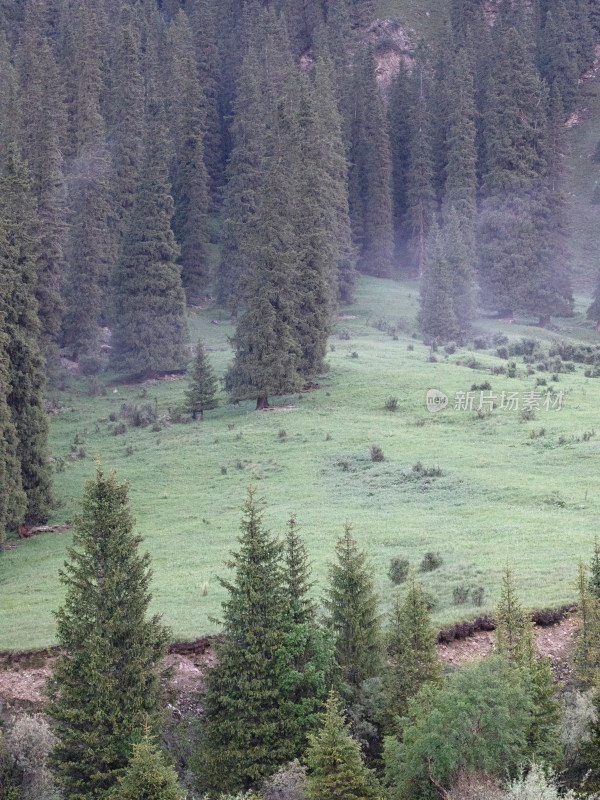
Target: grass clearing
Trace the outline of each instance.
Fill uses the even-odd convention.
[[[191,638],[214,631],[224,593],[215,576],[228,573],[223,564],[235,544],[246,487],[252,481],[267,502],[266,523],[272,531],[283,532],[289,513],[296,513],[313,559],[318,596],[326,584],[327,567],[346,519],[351,520],[356,538],[369,551],[384,607],[395,588],[387,575],[392,557],[408,558],[417,568],[426,551],[440,551],[443,566],[421,576],[426,587],[438,597],[434,618],[440,625],[491,610],[497,600],[501,570],[508,559],[512,562],[523,600],[529,606],[557,605],[572,600],[577,559],[589,557],[600,517],[599,424],[600,378],[585,378],[583,363],[551,382],[549,372],[534,371],[517,356],[517,377],[490,374],[491,369],[508,363],[495,355],[495,347],[433,353],[416,336],[417,284],[362,278],[355,307],[345,308],[330,340],[329,371],[317,379],[319,390],[277,399],[287,410],[255,412],[253,402],[222,406],[195,423],[173,424],[158,431],[128,426],[125,433],[114,435],[123,402],[151,403],[160,415],[182,404],[185,379],[135,385],[107,384],[105,396],[88,396],[89,379],[75,379],[68,390],[55,394],[64,411],[51,419],[51,454],[63,468],[55,474],[58,507],[51,523],[73,519],[85,480],[93,474],[96,458],[131,483],[131,502],[139,530],[153,559],[153,610],[162,613],[176,638]],[[53,610],[60,605],[64,592],[57,578],[72,537],[67,532],[25,539],[0,556],[0,649],[39,647],[54,642]],[[495,409],[491,414],[453,409],[454,395],[489,381],[494,393],[533,391],[539,377],[564,392],[562,410],[536,410],[534,418],[522,421],[517,411]],[[194,309],[190,321],[194,340],[202,338],[217,373],[222,375],[231,356],[227,338],[234,331],[224,311]],[[509,334],[511,341],[534,336],[546,350],[557,333],[483,319],[480,334],[490,342],[494,334]],[[580,315],[560,322],[562,339],[600,343],[600,337]],[[483,606],[453,605],[453,589],[460,584],[486,587]],[[450,397],[449,407],[433,415],[426,409],[426,392],[435,387]],[[399,399],[395,412],[384,408],[390,395]],[[384,461],[372,461],[372,446],[382,449]],[[588,299],[579,297],[578,310],[582,312]],[[86,458],[70,457],[83,449]]]

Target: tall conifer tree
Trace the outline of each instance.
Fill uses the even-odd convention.
[[[233,553],[228,565],[234,572],[232,580],[218,579],[229,595],[222,604],[224,640],[218,647],[218,662],[206,675],[207,690],[195,769],[201,791],[236,792],[256,784],[290,758],[291,732],[283,707],[284,695],[278,679],[277,659],[286,635],[286,617],[281,564],[282,546],[264,527],[262,506],[256,501],[253,490],[249,490],[242,520],[238,551]]]
[[[350,154],[350,207],[354,233],[360,247],[359,256],[359,270],[380,277],[391,277],[393,272],[392,175],[392,164],[386,112],[376,79],[373,53],[362,48],[355,59],[354,84],[352,102],[352,140]]]
[[[343,536],[338,540],[336,547],[337,561],[329,566],[329,584],[324,604],[328,613],[328,623],[336,635],[336,655],[344,678],[354,690],[365,680],[378,674],[381,664],[382,650],[380,616],[378,612],[378,599],[375,592],[372,571],[368,565],[366,553],[358,549],[357,543],[351,534],[351,525],[346,523]]]
[[[165,140],[164,112],[160,104],[155,104],[152,109],[146,144],[146,155],[140,182],[140,188],[131,217],[122,256],[115,278],[114,364],[121,370],[139,375],[154,371],[163,372],[181,368],[186,360],[187,327],[185,313],[185,297],[181,283],[181,271],[176,262],[178,250],[171,227],[173,204],[168,181],[168,152]]]
[[[51,501],[51,481],[47,450],[48,423],[43,401],[45,386],[44,362],[39,347],[40,325],[35,294],[38,279],[39,223],[34,202],[31,196],[29,176],[25,166],[19,157],[15,145],[10,145],[0,184],[0,229],[4,237],[0,265],[0,314],[8,340],[6,346],[9,391],[4,389],[16,434],[21,473],[21,484],[27,498],[27,507],[24,521],[31,523],[45,522],[49,516]]]
[[[141,540],[134,532],[134,521],[128,506],[127,484],[119,484],[115,475],[106,476],[98,466],[95,478],[86,484],[81,514],[76,520],[73,541],[61,580],[67,588],[65,604],[56,612],[58,640],[62,651],[53,668],[48,712],[53,721],[59,742],[53,754],[55,772],[68,797],[74,800],[97,800],[114,786],[128,764],[133,738],[147,727],[150,732],[160,731],[162,695],[160,661],[167,651],[168,633],[157,616],[147,618],[150,595],[149,555],[137,553]]]

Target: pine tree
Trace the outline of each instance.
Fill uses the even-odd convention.
[[[472,323],[475,311],[475,249],[473,231],[473,224],[466,216],[461,219],[454,207],[447,213],[447,220],[443,230],[443,245],[452,284],[452,306],[459,334],[466,332]]]
[[[243,65],[236,108],[239,124],[236,134],[240,147],[232,155],[231,165],[240,156],[245,162],[241,171],[240,190],[228,229],[233,259],[226,284],[235,301],[246,303],[232,340],[236,353],[234,362],[226,376],[226,387],[234,399],[257,399],[257,409],[267,407],[269,395],[280,395],[296,390],[300,384],[300,365],[307,360],[306,340],[299,339],[297,326],[301,326],[300,311],[305,291],[298,292],[298,287],[307,278],[307,312],[315,313],[309,296],[315,286],[300,266],[301,255],[295,221],[298,197],[298,122],[293,113],[297,85],[286,33],[280,21],[270,12],[263,12]],[[245,143],[252,142],[248,161],[244,155]],[[260,58],[264,49],[268,58]]]
[[[587,684],[593,684],[597,683],[600,666],[600,649],[598,643],[598,635],[600,631],[600,607],[598,597],[596,593],[596,553],[594,553],[592,564],[592,574],[589,578],[586,565],[580,560],[578,566],[578,572],[576,586],[578,594],[577,608],[580,622],[577,636],[574,660],[578,677]]]
[[[292,732],[283,708],[284,695],[279,682],[278,656],[287,631],[286,599],[284,594],[281,562],[282,546],[264,527],[262,506],[256,501],[253,490],[249,489],[242,520],[238,551],[233,553],[228,565],[234,572],[233,581],[218,579],[229,595],[222,604],[224,641],[217,648],[218,663],[206,675],[207,690],[195,769],[200,790],[230,793],[248,789],[292,757],[290,753]]]
[[[61,146],[65,130],[66,117],[57,64],[49,42],[44,33],[47,29],[46,9],[42,3],[30,2],[27,6],[26,20],[16,56],[19,79],[18,118],[19,135],[15,139],[19,144],[22,157],[27,161],[33,192],[38,201],[40,249],[38,255],[38,280],[36,292],[40,322],[40,346],[48,361],[48,366],[51,372],[58,358],[57,345],[64,309],[61,291],[64,279],[65,260],[63,251],[66,228],[66,217],[64,167]]]
[[[2,250],[0,256],[0,316],[3,320],[3,329],[8,337],[5,351],[7,358],[7,384],[11,391],[4,390],[16,436],[22,488],[27,498],[26,518],[12,522],[40,523],[47,520],[51,504],[51,479],[47,452],[48,420],[43,404],[45,385],[44,363],[39,346],[40,325],[35,291],[38,279],[39,221],[31,194],[27,169],[19,157],[15,145],[10,145],[0,183],[0,229],[3,233]]]
[[[196,52],[199,83],[202,91],[202,103],[200,111],[203,121],[203,133],[202,142],[204,153],[204,162],[210,178],[210,186],[213,200],[218,202],[224,179],[225,164],[222,120],[225,102],[223,96],[224,84],[216,33],[215,16],[216,10],[210,0],[196,0],[189,9],[189,16],[194,38]],[[223,22],[219,6],[219,22],[220,30]]]
[[[408,700],[415,695],[424,684],[438,681],[441,673],[440,664],[435,645],[436,641],[436,633],[432,624],[425,594],[413,571],[408,580],[408,589],[403,598],[398,592],[393,600],[387,633],[387,648],[388,656],[385,675],[385,689],[386,703],[384,723],[389,733],[398,733],[398,719],[408,713]]]
[[[594,542],[594,550],[590,566],[590,570],[589,587],[592,594],[596,599],[600,600],[600,544],[598,540],[598,536],[596,534]]]
[[[170,110],[172,136],[175,146],[175,160],[173,168],[173,192],[174,202],[173,231],[181,247],[182,280],[188,300],[197,300],[208,293],[210,278],[208,270],[206,246],[207,236],[207,215],[209,202],[207,170],[205,166],[203,141],[205,124],[202,89],[198,80],[192,34],[184,12],[180,11],[168,32],[172,51],[170,62],[171,105]]]
[[[483,202],[479,228],[479,277],[484,305],[509,314],[519,311],[546,318],[552,313],[563,313],[570,306],[569,287],[565,286],[564,264],[550,261],[546,242],[548,231],[554,225],[546,223],[556,201],[549,193],[547,104],[546,93],[531,59],[526,23],[523,32],[500,26],[496,36],[496,61],[490,87],[486,123],[487,162],[483,188],[487,196]]]
[[[332,563],[329,568],[329,585],[324,605],[328,612],[328,623],[336,637],[336,655],[344,679],[354,690],[365,680],[378,674],[382,653],[381,648],[380,617],[378,613],[378,599],[375,592],[372,572],[367,563],[366,553],[358,549],[357,543],[351,535],[351,525],[346,523],[343,536],[338,540],[336,547],[337,563]]]
[[[596,322],[596,329],[600,331],[600,270],[597,276],[593,301],[588,308],[586,314],[587,318]]]
[[[118,24],[119,35],[112,71],[111,81],[113,98],[111,104],[112,113],[110,122],[114,170],[113,177],[114,194],[116,206],[115,234],[120,254],[129,225],[129,220],[139,188],[139,181],[144,153],[144,85],[141,70],[139,47],[134,31],[132,9],[123,5]]]
[[[309,596],[314,583],[310,578],[310,566],[305,545],[302,538],[294,515],[291,515],[288,522],[284,546],[284,579],[285,591],[288,598],[291,621],[293,625],[311,624],[315,622],[316,612],[316,602]]]
[[[286,635],[278,656],[279,682],[285,699],[284,703],[285,713],[292,721],[290,736],[294,744],[294,753],[300,757],[306,750],[307,736],[320,722],[328,692],[336,672],[335,644],[332,636],[316,623],[316,605],[310,594],[313,584],[306,549],[293,514],[289,520],[284,543],[283,560],[283,586],[288,605]]]
[[[75,359],[81,354],[97,352],[100,329],[107,316],[106,311],[110,274],[114,265],[114,242],[108,225],[113,222],[109,188],[110,159],[106,146],[106,129],[100,110],[100,99],[102,91],[101,58],[96,39],[97,19],[83,7],[78,12],[75,24],[77,46],[74,55],[74,68],[77,74],[73,120],[75,161],[69,179],[69,191],[71,199],[71,223],[68,252],[70,267],[65,294],[67,306],[63,327],[63,344],[71,349]]]
[[[133,754],[113,793],[116,800],[184,800],[185,794],[178,785],[176,772],[172,766],[167,764],[163,756],[154,743],[151,736],[146,732],[141,742],[133,745]]]
[[[531,756],[557,765],[560,756],[560,749],[557,734],[560,724],[561,708],[556,698],[556,693],[550,659],[536,657],[533,624],[528,616],[523,610],[517,597],[511,567],[507,565],[503,576],[500,600],[495,613],[496,620],[495,641],[497,652],[523,674],[527,690],[532,702],[532,718],[527,731],[527,745]]]
[[[495,613],[496,623],[495,635],[496,651],[514,665],[524,665],[530,663],[534,655],[533,624],[522,608],[517,596],[511,567],[507,564],[503,573],[500,599]]]
[[[6,528],[18,525],[25,517],[27,506],[27,498],[22,488],[21,467],[18,451],[18,441],[16,431],[8,401],[10,390],[8,375],[10,366],[7,350],[8,337],[4,332],[4,317],[0,309],[0,500],[0,551],[4,548]],[[0,308],[4,307],[4,299],[7,295],[6,276],[0,265]],[[0,259],[5,249],[5,242],[0,239]]]
[[[62,651],[54,666],[49,688],[50,702],[48,712],[53,721],[59,742],[53,754],[55,771],[69,798],[84,800],[101,797],[115,784],[126,768],[130,754],[132,738],[147,725],[152,733],[160,728],[162,691],[159,664],[167,649],[168,633],[157,616],[148,618],[150,570],[148,553],[142,556],[137,551],[142,539],[134,533],[134,521],[129,509],[127,484],[119,484],[115,475],[106,476],[98,466],[95,478],[86,484],[81,515],[76,518],[73,545],[68,551],[69,560],[60,575],[67,590],[65,604],[56,612],[58,641]]]
[[[352,737],[341,706],[336,695],[332,689],[328,699],[323,726],[318,735],[311,736],[307,756],[309,771],[307,793],[309,800],[374,800],[378,797],[378,789],[376,779],[363,764],[359,744]]]
[[[170,224],[173,211],[173,205],[167,173],[167,149],[165,141],[164,114],[160,104],[153,106],[146,146],[146,156],[134,209],[131,215],[122,258],[115,275],[115,300],[114,349],[112,353],[115,366],[122,371],[137,375],[180,369],[187,358],[185,344],[187,337],[185,310],[185,297],[181,283],[180,267],[176,263],[178,250]]]
[[[326,220],[330,222],[334,235],[333,272],[334,295],[338,301],[347,303],[352,301],[357,276],[356,267],[356,253],[353,244],[348,202],[348,168],[342,132],[343,121],[338,108],[333,81],[334,75],[332,62],[323,58],[318,58],[315,67],[313,96],[316,107],[316,124],[321,145],[321,172],[319,179],[322,185],[323,214]]]
[[[216,396],[217,382],[213,371],[204,351],[203,345],[200,341],[197,345],[197,352],[191,368],[190,384],[186,394],[186,410],[196,419],[198,412],[202,420],[204,411],[216,408],[218,404]]]
[[[453,276],[451,272],[446,251],[445,235],[434,225],[430,232],[430,241],[426,261],[426,265],[421,284],[421,309],[419,313],[419,321],[423,334],[430,339],[442,342],[456,338],[459,328],[454,308],[454,295]]]
[[[397,75],[393,77],[389,92],[388,111],[392,168],[393,202],[393,212],[396,249],[399,256],[402,254],[404,242],[403,235],[405,228],[408,205],[407,196],[407,182],[411,136],[412,96],[411,97],[409,75],[405,63],[401,59]]]
[[[355,237],[360,245],[359,258],[359,270],[380,277],[391,277],[394,244],[392,214],[392,164],[386,114],[376,78],[372,51],[363,49],[357,54],[354,77],[352,141],[350,155],[350,211]]]
[[[431,137],[431,117],[427,93],[428,83],[427,68],[424,50],[420,48],[416,65],[412,75],[414,103],[406,189],[407,207],[406,224],[414,255],[414,262],[419,278],[424,277],[427,240],[436,209],[432,144]]]

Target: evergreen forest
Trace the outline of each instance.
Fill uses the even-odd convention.
[[[600,352],[600,0],[0,0],[0,649],[0,800],[594,800],[600,791],[600,573],[597,411]]]

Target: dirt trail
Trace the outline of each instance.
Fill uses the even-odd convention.
[[[51,653],[45,656],[36,655],[14,663],[0,661],[0,703],[7,709],[42,705],[44,701],[46,681],[50,675],[56,656]],[[195,695],[202,686],[203,671],[214,664],[215,658],[213,649],[204,645],[188,652],[172,652],[166,658],[164,664],[172,670],[169,685],[170,706],[177,711],[183,712],[196,706]],[[578,622],[570,616],[559,623],[548,627],[539,627],[535,629],[536,642],[539,653],[552,659],[553,667],[557,680],[567,680],[572,672],[572,656],[575,642],[574,637]],[[448,644],[438,644],[438,652],[441,659],[449,665],[457,666],[472,658],[485,657],[493,650],[493,632],[481,631],[465,639],[458,639]]]

